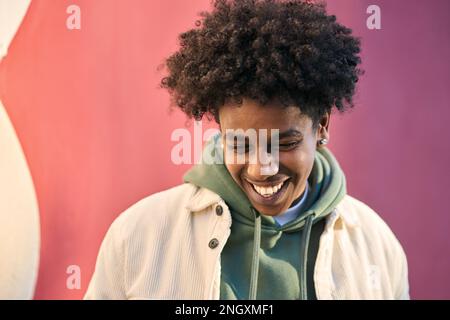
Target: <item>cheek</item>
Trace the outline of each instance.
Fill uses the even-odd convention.
[[[296,179],[301,179],[305,177],[305,175],[309,175],[310,169],[314,160],[314,153],[310,152],[304,148],[300,148],[284,153],[280,153],[280,164],[291,172],[297,175]]]
[[[302,193],[305,185],[311,172],[314,161],[314,156],[315,154],[303,149],[300,149],[295,151],[291,151],[292,155],[288,156],[280,156],[280,161],[282,165],[290,171],[290,173],[295,175],[292,181],[292,186],[290,198],[291,199],[287,201],[293,201],[299,197]]]
[[[240,177],[239,179],[242,170],[244,166],[243,165],[235,164],[229,164],[225,163],[225,165],[228,170],[230,174],[237,183],[240,184]]]

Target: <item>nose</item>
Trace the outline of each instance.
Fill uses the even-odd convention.
[[[270,153],[264,150],[259,150],[258,155],[253,157],[247,165],[247,173],[249,177],[257,181],[262,181],[269,177],[277,174],[279,170],[279,166],[278,159]]]

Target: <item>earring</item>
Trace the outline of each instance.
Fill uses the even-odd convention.
[[[320,144],[318,145],[324,145],[328,144],[328,139],[322,138],[324,139],[320,139],[318,143]]]

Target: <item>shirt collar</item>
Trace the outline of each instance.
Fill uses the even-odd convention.
[[[275,220],[279,225],[283,225],[289,223],[289,222],[294,220],[301,214],[300,209],[306,200],[309,189],[309,185],[307,182],[306,185],[305,190],[300,201],[292,207],[288,208],[285,212],[279,215],[273,217]]]

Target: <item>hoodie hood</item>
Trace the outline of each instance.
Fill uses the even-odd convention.
[[[223,150],[221,144],[221,135],[217,134],[210,139],[203,151],[202,162],[189,170],[183,177],[184,182],[191,183],[199,187],[204,187],[218,194],[230,208],[233,220],[252,227],[253,233],[253,243],[249,299],[256,299],[260,244],[261,240],[261,233],[265,231],[294,232],[304,228],[302,236],[301,250],[302,262],[299,272],[301,276],[300,282],[302,299],[307,299],[306,276],[306,269],[309,241],[312,225],[329,214],[343,198],[346,193],[345,177],[332,153],[326,148],[322,147],[317,150],[312,171],[308,180],[310,187],[310,191],[305,204],[304,209],[296,219],[282,226],[278,225],[272,217],[260,214],[252,205],[246,194],[234,180],[223,162]]]

